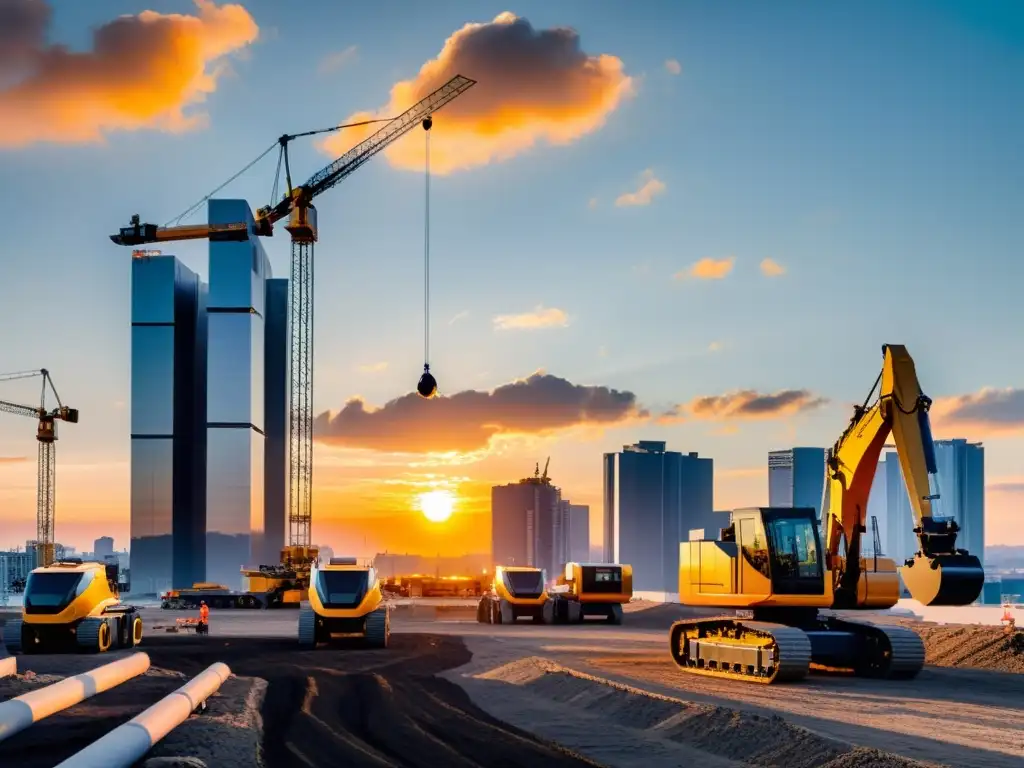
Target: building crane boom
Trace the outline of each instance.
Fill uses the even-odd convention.
[[[0,376],[0,381],[37,376],[42,376],[40,406],[27,406],[0,400],[0,412],[37,419],[38,464],[37,473],[37,566],[47,566],[53,561],[54,546],[55,498],[55,443],[57,439],[57,420],[77,424],[79,417],[78,410],[64,406],[46,368],[39,371]],[[52,393],[57,404],[55,408],[47,409],[46,402],[48,389]]]
[[[291,342],[290,360],[289,493],[289,547],[311,547],[312,495],[313,290],[313,253],[318,231],[313,199],[335,186],[381,151],[418,125],[429,131],[433,113],[470,89],[477,81],[457,74],[443,85],[312,176],[302,186],[292,187],[288,147],[291,139],[339,129],[347,126],[282,136],[279,140],[286,176],[287,192],[279,202],[258,209],[251,234],[268,237],[273,235],[273,224],[285,219],[292,243],[289,289],[289,307]],[[246,222],[161,227],[143,222],[136,214],[129,225],[110,237],[118,245],[136,246],[163,241],[207,238],[213,241],[249,239],[251,229]]]

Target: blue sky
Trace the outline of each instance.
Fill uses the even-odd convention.
[[[106,462],[123,468],[128,453],[129,253],[106,239],[135,212],[161,225],[228,178],[280,135],[337,123],[358,110],[381,108],[393,83],[413,76],[460,26],[511,11],[540,29],[569,24],[579,32],[583,51],[620,57],[636,88],[600,128],[562,147],[542,144],[513,158],[435,179],[432,200],[433,367],[445,392],[491,388],[539,369],[572,381],[630,390],[652,410],[739,388],[767,392],[805,388],[830,399],[834,405],[781,423],[746,424],[732,435],[701,422],[611,429],[595,440],[566,439],[544,448],[585,498],[598,502],[601,452],[641,437],[669,440],[672,447],[714,456],[718,467],[737,471],[734,486],[723,478],[715,506],[766,491],[766,480],[741,473],[765,465],[765,451],[795,443],[830,445],[846,423],[846,404],[863,399],[876,375],[883,341],[909,345],[927,393],[938,399],[1024,381],[1021,346],[1024,222],[1024,8],[1013,2],[729,3],[489,2],[396,3],[389,13],[369,5],[307,0],[299,13],[267,0],[243,2],[262,32],[199,108],[209,116],[208,128],[177,134],[148,130],[110,133],[105,144],[44,144],[0,152],[0,203],[7,214],[1,249],[0,318],[6,330],[0,371],[49,366],[64,397],[82,410],[82,424],[64,430],[60,455],[69,463]],[[321,229],[316,280],[316,410],[338,409],[355,394],[378,406],[412,388],[422,365],[422,174],[395,169],[378,157],[317,202]],[[162,13],[193,13],[192,2],[55,2],[49,40],[86,50],[91,28],[146,7]],[[991,437],[979,432],[955,435],[986,440],[988,476],[1009,484],[1023,476],[1020,436]],[[519,332],[495,331],[492,316],[528,312],[541,304],[568,313],[568,327]],[[224,192],[259,206],[268,201],[275,167],[271,156]],[[31,430],[8,417],[0,421],[0,455],[34,455]],[[635,190],[645,168],[666,186],[647,206],[615,207],[616,196]],[[722,280],[672,279],[701,258],[730,258],[735,268]],[[309,144],[295,144],[291,158],[300,181],[330,160]],[[18,468],[7,503],[30,503],[34,472]],[[264,243],[277,275],[286,275],[287,239],[283,232]],[[204,243],[163,247],[204,273]],[[354,45],[357,50],[336,71],[321,73],[322,61]],[[767,279],[757,267],[767,257],[785,267],[785,275]],[[382,361],[388,368],[371,375],[357,370]],[[667,59],[679,61],[681,74],[666,71]]]

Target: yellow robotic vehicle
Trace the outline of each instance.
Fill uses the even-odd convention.
[[[479,623],[502,624],[514,623],[520,618],[530,618],[535,623],[543,623],[545,619],[545,607],[548,602],[545,573],[541,568],[518,566],[496,566],[490,590],[484,594],[478,604],[477,619]]]
[[[680,544],[679,600],[686,605],[737,609],[750,614],[678,621],[670,628],[670,651],[673,659],[684,672],[763,683],[802,679],[810,670],[838,671],[879,678],[912,678],[923,668],[925,653],[920,636],[906,628],[876,625],[818,611],[884,610],[897,604],[901,579],[913,598],[926,605],[968,605],[977,599],[983,587],[984,572],[978,557],[957,546],[957,521],[934,516],[930,477],[937,469],[928,416],[931,401],[921,390],[912,358],[903,345],[884,345],[883,366],[874,387],[828,455],[825,468],[824,535],[820,535],[814,508],[753,508],[736,510],[717,541],[691,541]],[[894,560],[861,552],[869,496],[880,455],[891,432],[911,502],[919,550],[898,569]],[[880,383],[878,400],[869,402]]]
[[[589,617],[598,617],[611,624],[620,625],[624,619],[622,605],[629,602],[632,597],[632,566],[623,564],[594,564],[570,562],[566,564],[564,572],[559,578],[557,584],[548,590],[549,601],[545,606],[544,623],[576,623],[584,621]]]
[[[298,636],[300,647],[314,649],[321,644],[339,639],[362,638],[367,646],[375,648],[387,648],[390,638],[390,618],[389,607],[383,598],[380,581],[373,566],[359,566],[355,557],[333,557],[327,562],[315,561],[311,566],[308,594],[308,604],[301,605],[298,623]]]
[[[105,652],[113,648],[133,648],[142,641],[143,623],[136,608],[121,603],[118,590],[118,566],[77,560],[66,560],[35,569],[29,574],[24,592],[22,618],[7,622],[3,629],[4,642],[10,651],[26,654],[61,652]]]

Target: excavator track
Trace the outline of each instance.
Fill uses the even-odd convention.
[[[824,625],[831,631],[850,633],[858,637],[858,645],[864,653],[850,665],[856,676],[891,679],[912,679],[921,671],[925,662],[925,646],[920,636],[911,630],[903,627],[877,625],[864,622],[829,617],[824,619]]]
[[[670,652],[675,663],[686,673],[766,684],[797,681],[807,676],[811,662],[811,644],[807,634],[800,629],[779,624],[738,619],[734,615],[709,618],[676,621],[670,628]]]

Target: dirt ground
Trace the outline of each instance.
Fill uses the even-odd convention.
[[[474,705],[467,694],[456,685],[434,674],[466,663],[471,656],[460,638],[450,636],[395,634],[388,650],[323,649],[315,652],[296,651],[294,640],[199,638],[179,635],[151,636],[144,647],[157,671],[98,696],[0,743],[0,765],[16,765],[20,768],[50,768],[182,684],[181,674],[192,676],[216,661],[223,661],[238,675],[264,678],[267,683],[259,713],[263,728],[262,761],[267,768],[342,765],[352,768],[391,767],[512,768],[542,765],[557,768],[579,768],[596,764],[496,720]],[[209,765],[255,766],[255,760],[243,763],[203,752],[204,747],[223,738],[215,731],[202,738],[184,731],[180,734],[187,742],[177,754],[205,757]],[[6,683],[0,680],[0,698],[23,692],[25,681]],[[184,725],[210,724],[206,714]],[[222,727],[230,728],[230,713],[221,712]],[[169,743],[152,754],[175,753]],[[237,723],[237,730],[247,732],[246,723]]]
[[[876,750],[858,748],[793,725],[777,716],[765,716],[719,706],[696,704],[566,668],[547,659],[533,657],[476,672],[467,687],[482,706],[505,719],[543,734],[547,730],[560,736],[566,743],[600,762],[618,768],[671,768],[692,763],[708,768],[770,767],[803,768],[838,768],[842,766],[865,768],[912,768],[936,763],[923,763]]]

